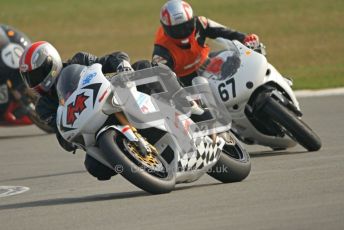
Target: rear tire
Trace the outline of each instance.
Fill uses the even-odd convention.
[[[107,155],[109,162],[116,162],[116,168],[120,170],[119,173],[129,181],[133,184],[142,189],[150,193],[155,194],[167,193],[172,191],[175,186],[175,177],[172,171],[169,166],[163,158],[159,155],[156,156],[156,159],[162,164],[163,168],[161,172],[150,170],[143,165],[139,161],[135,160],[125,147],[124,144],[127,139],[120,135],[114,130],[108,130],[102,134],[99,139],[99,143],[101,150]]]
[[[264,106],[263,106],[261,111],[274,121],[287,130],[287,134],[297,141],[301,145],[309,151],[316,151],[320,149],[322,144],[320,139],[314,131],[298,117],[277,101],[273,97],[268,97]]]
[[[251,164],[249,155],[246,150],[242,147],[240,142],[238,140],[234,135],[230,135],[232,139],[232,144],[226,144],[223,149],[218,161],[212,168],[208,173],[210,176],[224,183],[228,183],[237,182],[244,180],[249,174],[251,170]]]

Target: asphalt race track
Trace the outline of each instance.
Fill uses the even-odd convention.
[[[0,186],[28,186],[30,190],[20,194],[0,198],[0,230],[31,229],[73,229],[91,230],[100,229],[232,229],[243,229],[344,229],[344,96],[326,96],[300,99],[306,122],[322,137],[323,145],[321,151],[309,153],[299,146],[284,152],[272,152],[267,148],[248,146],[252,159],[252,170],[250,176],[241,183],[222,184],[207,176],[192,184],[179,185],[176,190],[169,194],[152,196],[140,190],[118,176],[107,182],[99,182],[85,172],[83,164],[84,153],[80,150],[74,155],[63,151],[58,145],[53,135],[46,135],[34,126],[21,128],[0,128]]]

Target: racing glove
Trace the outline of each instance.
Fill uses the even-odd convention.
[[[41,96],[36,104],[35,110],[40,119],[46,122],[50,127],[55,128],[56,126],[56,112],[58,105],[58,100],[46,95],[42,96]]]
[[[243,44],[249,48],[254,50],[258,48],[260,44],[259,39],[259,37],[255,34],[247,34],[245,38],[243,43],[245,43]]]

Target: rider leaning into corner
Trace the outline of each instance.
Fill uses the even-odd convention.
[[[184,86],[190,86],[193,78],[197,76],[197,71],[207,59],[210,51],[210,48],[205,44],[206,38],[212,38],[212,39],[220,37],[231,40],[238,40],[250,48],[254,49],[259,46],[259,39],[257,35],[253,34],[246,34],[227,28],[224,26],[203,16],[194,16],[193,11],[190,5],[184,1],[178,0],[170,0],[162,6],[160,13],[160,19],[161,25],[156,33],[152,61],[154,63],[161,63],[170,67],[177,75]]]
[[[6,25],[0,24],[0,121],[6,121],[10,123],[16,123],[16,110],[21,108],[16,108],[9,106],[10,100],[10,96],[6,85],[7,80],[11,80],[12,85],[19,91],[21,91],[23,86],[19,71],[19,59],[23,52],[26,47],[31,44],[31,42],[27,35],[13,27]]]
[[[102,65],[102,70],[104,74],[109,73],[125,71],[132,71],[132,67],[129,63],[129,56],[123,52],[115,52],[102,57],[98,57],[88,53],[82,52],[77,53],[70,59],[63,63],[58,52],[50,43],[44,41],[40,41],[34,43],[26,48],[20,59],[19,65],[21,75],[27,86],[33,89],[41,95],[41,96],[36,106],[36,111],[42,120],[46,121],[50,126],[54,127],[59,144],[67,151],[75,151],[76,147],[72,144],[66,141],[59,133],[56,126],[56,114],[59,103],[56,86],[60,73],[64,67],[73,64],[77,64],[89,66],[95,63],[98,63]],[[86,154],[85,162],[85,166],[89,173],[100,180],[108,180],[116,173]]]

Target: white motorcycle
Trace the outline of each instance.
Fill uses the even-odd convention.
[[[174,188],[176,183],[191,182],[196,180],[206,173],[223,182],[231,182],[240,181],[247,177],[250,171],[250,159],[247,153],[236,140],[234,136],[222,134],[214,135],[214,132],[223,132],[228,130],[231,126],[211,123],[211,127],[218,125],[213,129],[200,128],[204,122],[195,123],[189,118],[191,114],[190,103],[185,98],[185,90],[180,87],[173,72],[160,66],[134,72],[124,72],[110,78],[103,75],[100,64],[95,64],[89,67],[78,65],[71,65],[63,69],[57,84],[57,90],[60,102],[57,113],[57,127],[63,138],[86,151],[87,155],[113,171],[119,173],[132,183],[142,189],[153,194],[170,192]],[[163,91],[151,95],[138,91],[140,87],[145,87],[150,84],[158,84]],[[183,100],[171,100],[177,95]],[[175,104],[179,105],[178,110]]]
[[[291,87],[293,82],[284,77],[269,63],[264,55],[248,48],[238,41],[231,41],[220,38],[209,42],[212,51],[210,58],[200,70],[198,75],[205,77],[210,84],[214,93],[224,104],[226,108],[233,118],[232,130],[240,140],[247,144],[258,144],[270,147],[274,150],[281,150],[295,146],[298,143],[309,151],[318,151],[321,147],[321,140],[301,118],[302,115],[299,104]],[[193,84],[197,84],[206,80],[201,77],[194,78]]]

